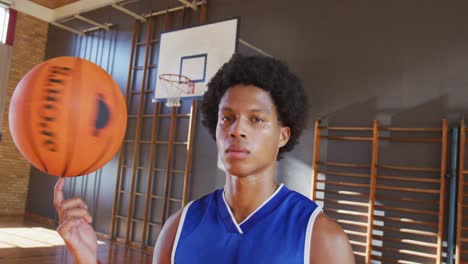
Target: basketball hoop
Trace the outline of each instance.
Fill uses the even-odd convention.
[[[160,87],[167,96],[166,107],[180,107],[180,99],[183,94],[193,94],[195,89],[195,85],[193,81],[189,78],[185,76],[177,74],[160,74],[159,77],[160,82]]]

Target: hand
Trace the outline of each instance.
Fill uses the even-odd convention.
[[[57,230],[65,242],[67,247],[78,264],[85,263],[96,263],[97,255],[97,239],[96,234],[91,225],[92,219],[87,209],[87,205],[79,198],[73,198],[65,201],[62,189],[65,183],[65,178],[60,178],[56,184],[54,190],[54,204],[59,216],[59,226]]]

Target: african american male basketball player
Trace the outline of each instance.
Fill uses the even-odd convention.
[[[284,263],[343,264],[354,263],[354,256],[347,236],[335,222],[323,214],[321,208],[311,200],[275,181],[276,162],[284,153],[292,150],[297,143],[306,119],[306,96],[300,81],[282,62],[272,58],[257,56],[234,55],[215,75],[209,83],[201,105],[204,123],[216,141],[219,156],[223,162],[226,174],[226,184],[223,188],[189,203],[177,213],[170,217],[162,229],[155,247],[153,258],[153,264],[234,263]],[[54,202],[59,214],[60,225],[58,230],[77,263],[95,263],[97,250],[96,235],[90,224],[92,220],[83,201],[77,197],[64,201],[62,189],[65,182],[62,178],[56,185]]]

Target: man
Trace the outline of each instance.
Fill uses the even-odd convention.
[[[300,82],[281,61],[266,57],[234,55],[216,74],[210,82],[202,102],[203,123],[209,130],[216,141],[218,153],[226,169],[226,183],[225,187],[188,204],[168,220],[161,232],[156,245],[153,258],[154,264],[179,263],[335,263],[340,264],[354,263],[354,257],[347,236],[336,223],[324,215],[319,207],[311,200],[275,182],[276,160],[280,159],[283,153],[293,149],[304,127],[306,112],[306,97]],[[62,191],[64,180],[60,179],[56,186],[54,202],[59,214],[61,224],[58,230],[78,263],[93,263],[96,258],[96,238],[90,224],[92,220],[83,202],[77,198],[64,201]]]

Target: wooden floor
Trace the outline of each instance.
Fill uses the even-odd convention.
[[[0,217],[0,264],[7,264],[42,263],[46,264],[59,263],[73,263],[73,259],[68,253],[63,241],[55,230],[55,229],[22,217]],[[102,263],[115,263],[150,264],[152,261],[152,256],[144,252],[126,247],[122,245],[99,239],[98,246],[98,257]]]

